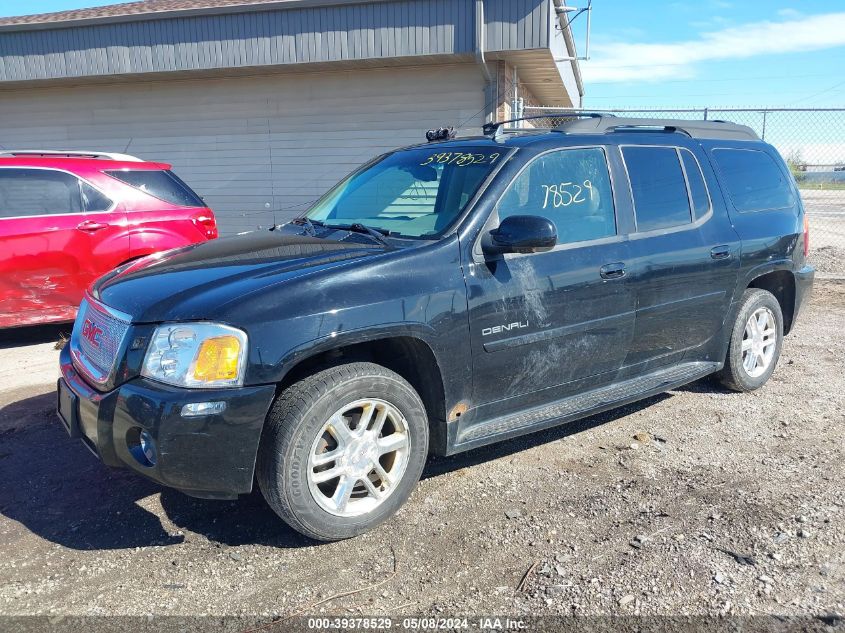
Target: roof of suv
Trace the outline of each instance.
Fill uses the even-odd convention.
[[[424,147],[428,145],[483,145],[492,144],[509,147],[513,147],[547,143],[553,137],[557,142],[564,136],[577,143],[587,137],[595,143],[595,136],[627,133],[646,134],[651,138],[665,142],[667,138],[676,134],[691,139],[754,141],[761,142],[760,138],[751,127],[730,122],[713,120],[707,121],[691,120],[633,118],[591,113],[575,115],[554,128],[516,128],[505,129],[506,125],[521,121],[547,117],[547,115],[486,124],[484,128],[485,136],[464,137],[419,144],[414,147]]]
[[[169,170],[172,166],[166,163],[144,161],[137,157],[125,154],[92,151],[62,150],[1,150],[0,155],[0,165],[14,165],[63,167],[83,166],[97,169],[120,168],[143,170]]]

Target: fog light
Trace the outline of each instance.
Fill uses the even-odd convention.
[[[181,411],[182,417],[195,417],[218,414],[226,410],[226,402],[202,402],[200,403],[191,403],[184,405]]]
[[[145,430],[141,430],[139,437],[140,447],[144,456],[151,466],[155,465],[157,461],[157,455],[154,441],[150,433]]]

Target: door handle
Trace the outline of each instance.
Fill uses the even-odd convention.
[[[106,223],[97,222],[92,220],[86,220],[77,225],[77,229],[88,232],[94,232],[108,227],[110,225]]]
[[[727,259],[731,257],[731,250],[729,245],[722,245],[714,247],[710,250],[710,255],[712,259]]]
[[[603,279],[615,279],[624,277],[625,273],[625,264],[620,262],[606,264],[599,269],[600,275]]]

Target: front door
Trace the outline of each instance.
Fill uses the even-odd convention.
[[[72,320],[87,285],[98,276],[106,272],[128,254],[128,243],[125,239],[115,240],[112,235],[125,221],[121,211],[99,191],[70,173],[51,169],[23,167],[0,169],[0,328],[49,321]]]
[[[613,195],[604,147],[559,149],[536,157],[514,180],[496,208],[485,230],[494,229],[503,218],[513,215],[541,215],[553,221],[557,228],[558,244],[552,251],[530,254],[511,254],[482,261],[477,258],[468,268],[467,278],[472,353],[474,405],[479,408],[471,419],[478,422],[566,396],[585,378],[594,386],[609,382],[624,360],[633,329],[634,300],[623,275],[628,246],[618,233]]]

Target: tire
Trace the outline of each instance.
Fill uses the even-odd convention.
[[[420,478],[428,454],[428,421],[424,406],[418,394],[401,376],[379,365],[365,362],[354,362],[324,369],[288,387],[276,399],[268,415],[258,451],[256,474],[263,496],[274,511],[295,530],[316,540],[331,541],[350,538],[372,529],[392,516],[407,500]],[[314,461],[333,456],[340,456],[315,466]],[[334,473],[350,473],[319,482]],[[395,451],[378,455],[390,446],[397,446]],[[373,429],[382,421],[380,435]],[[367,419],[366,428],[359,423]]]
[[[774,295],[763,289],[749,288],[744,292],[733,328],[724,367],[717,375],[720,382],[729,389],[741,392],[749,392],[760,388],[767,382],[774,370],[780,355],[783,339],[783,318],[780,305]],[[757,322],[763,313],[768,321],[774,320],[773,328],[767,323],[764,331],[775,330],[772,334],[762,339],[762,346],[754,341],[754,335],[749,335],[747,330],[752,327],[749,322],[753,315],[758,315]],[[746,353],[757,357],[750,360]],[[753,348],[744,351],[743,346]],[[770,342],[771,346],[765,346],[766,342]],[[753,368],[748,370],[753,363]]]

